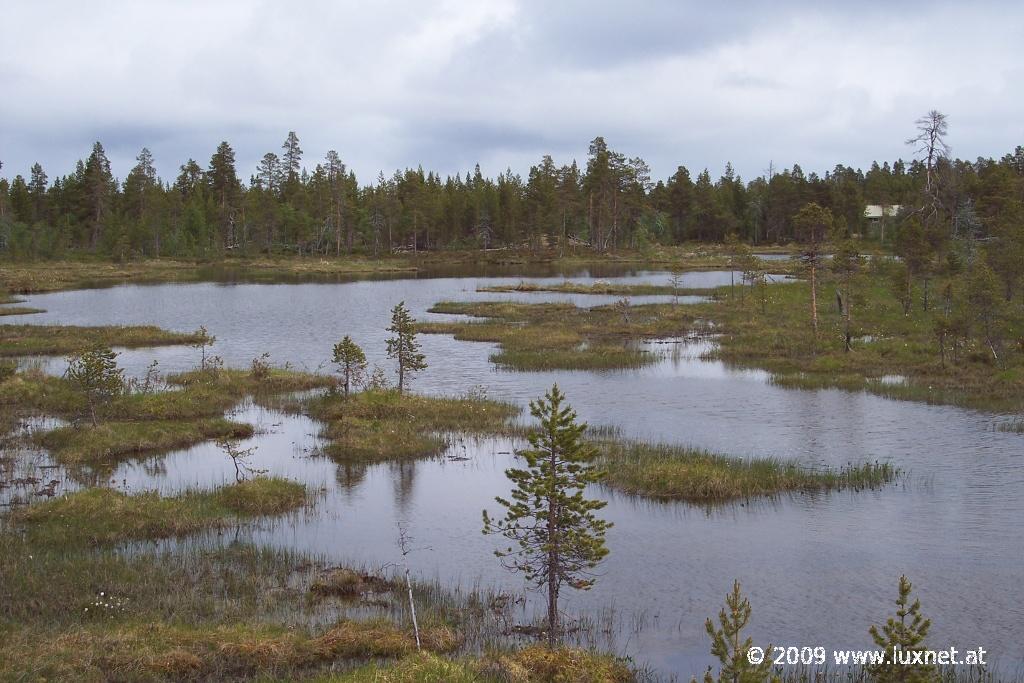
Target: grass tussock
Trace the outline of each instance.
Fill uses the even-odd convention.
[[[334,459],[347,462],[367,462],[425,457],[439,454],[448,444],[447,433],[464,432],[480,434],[501,434],[513,431],[510,420],[520,412],[518,407],[507,403],[472,397],[461,398],[424,396],[388,390],[368,390],[345,397],[339,394],[330,394],[309,399],[297,407],[312,417],[326,423],[323,435],[331,441],[324,451]]]
[[[673,446],[615,442],[603,442],[599,444],[601,466],[606,472],[605,484],[624,492],[651,497],[705,503],[774,495],[787,492],[875,488],[891,482],[897,475],[895,468],[887,463],[868,463],[848,466],[838,470],[810,470],[795,463],[767,458],[739,459],[702,450]]]
[[[369,594],[387,593],[399,587],[397,583],[380,576],[362,571],[341,567],[331,569],[321,574],[310,586],[310,593],[319,598],[335,597],[345,599],[354,599]]]
[[[164,330],[154,326],[101,326],[91,327],[17,324],[19,325],[0,325],[0,356],[57,355],[70,354],[90,349],[98,345],[133,348],[196,343],[197,336],[193,333],[180,333]]]
[[[110,545],[133,540],[146,540],[182,536],[227,524],[238,518],[280,514],[303,507],[308,501],[306,488],[301,484],[282,479],[261,477],[207,492],[187,492],[177,496],[165,498],[154,492],[131,495],[104,488],[87,489],[45,502],[14,510],[11,514],[12,524],[24,527],[34,542],[50,546]]]
[[[93,467],[112,467],[127,458],[164,452],[187,447],[213,438],[247,438],[253,435],[252,426],[219,418],[195,420],[160,420],[136,422],[105,422],[96,426],[86,425],[62,427],[36,436],[37,442],[51,452],[58,462],[67,466],[86,465]]]

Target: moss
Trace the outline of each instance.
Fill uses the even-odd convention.
[[[205,440],[221,437],[234,438],[248,438],[254,433],[251,426],[219,418],[198,420],[178,421],[161,420],[141,422],[105,422],[97,426],[63,427],[36,436],[39,444],[50,450],[57,460],[65,465],[113,466],[129,457],[158,453],[190,446]]]
[[[849,488],[857,489],[880,487],[890,482],[899,474],[891,465],[884,463],[868,463],[839,470],[810,470],[796,463],[767,458],[740,459],[691,448],[637,443],[600,442],[600,465],[606,472],[605,482],[611,487],[630,493],[651,497],[699,502],[717,502],[797,491],[825,491]]]
[[[237,518],[279,514],[301,507],[307,500],[307,492],[302,484],[274,478],[261,477],[210,492],[187,492],[175,497],[165,498],[150,492],[132,495],[104,488],[87,489],[12,512],[12,523],[26,527],[32,540],[41,544],[62,546],[115,544],[120,542],[181,536],[224,525]]]

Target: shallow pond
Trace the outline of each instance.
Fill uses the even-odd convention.
[[[632,371],[517,373],[497,370],[486,360],[494,345],[454,341],[450,336],[424,336],[423,345],[430,367],[414,383],[415,391],[452,394],[482,384],[490,396],[525,403],[558,382],[584,420],[621,429],[625,435],[696,445],[733,454],[796,458],[811,466],[888,459],[908,473],[901,483],[881,490],[792,497],[706,509],[595,491],[610,501],[604,514],[615,523],[608,540],[611,551],[595,589],[569,600],[569,613],[597,615],[613,607],[619,622],[611,646],[666,673],[701,674],[709,659],[703,619],[718,612],[734,577],[741,580],[754,608],[750,634],[760,643],[833,648],[870,646],[867,628],[892,613],[898,575],[909,575],[934,626],[928,642],[934,647],[987,648],[1011,674],[1024,668],[1024,606],[1019,597],[1024,585],[1024,436],[992,429],[1001,418],[964,409],[893,401],[862,393],[790,390],[772,386],[766,374],[702,360],[703,344],[652,344],[666,355],[655,365]],[[317,424],[248,405],[237,416],[258,425],[256,466],[326,489],[314,515],[252,532],[257,540],[324,553],[349,562],[382,563],[395,560],[395,523],[406,520],[418,544],[431,548],[417,554],[414,566],[423,577],[520,587],[519,577],[506,575],[491,554],[495,541],[480,534],[480,511],[509,490],[503,474],[515,445],[501,439],[458,440],[443,459],[359,468],[343,467],[315,455]],[[389,308],[402,299],[419,319],[431,319],[425,310],[440,300],[552,300],[597,305],[606,299],[585,295],[476,293],[477,286],[546,278],[447,277],[302,284],[209,283],[119,287],[31,296],[28,304],[49,312],[10,322],[90,324],[147,323],[188,331],[204,323],[218,339],[215,350],[229,365],[244,366],[263,351],[306,370],[325,367],[332,343],[348,333],[367,350],[370,361],[388,367],[383,350]],[[124,465],[110,479],[130,489],[214,486],[231,479],[232,469],[215,447],[204,444],[157,461]],[[166,372],[191,367],[198,357],[191,348],[124,351],[121,364],[138,373],[155,357]],[[688,273],[685,288],[729,284],[729,272]],[[668,273],[619,273],[615,281],[667,283]],[[584,273],[572,280],[594,281]]]

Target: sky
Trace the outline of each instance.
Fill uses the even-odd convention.
[[[279,152],[288,131],[297,131],[310,170],[333,148],[365,184],[383,172],[420,165],[446,175],[471,170],[476,163],[491,177],[507,168],[524,175],[546,153],[561,165],[575,159],[584,165],[589,141],[600,134],[614,150],[647,160],[656,179],[669,177],[679,165],[720,176],[728,160],[744,179],[796,164],[821,174],[840,163],[866,169],[872,161],[911,157],[915,118],[934,108],[948,115],[952,153],[960,158],[999,157],[1024,143],[1024,2],[811,1],[736,2],[545,0],[248,1],[188,0],[6,0],[0,25],[0,174],[10,178],[39,161],[51,178],[70,172],[98,139],[106,149],[116,176],[125,177],[142,146],[152,150],[160,176],[169,181],[188,157],[205,166],[220,140],[235,148],[239,175],[247,181],[264,152]]]

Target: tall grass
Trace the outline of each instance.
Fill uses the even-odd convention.
[[[300,508],[310,502],[304,485],[283,479],[260,477],[211,491],[189,491],[167,499],[154,492],[131,495],[104,488],[85,489],[45,502],[13,510],[10,521],[17,527],[24,527],[32,543],[50,546],[71,547],[78,545],[109,545],[135,540],[146,540],[188,535],[206,529],[226,525],[238,518],[280,514]]]
[[[838,470],[811,470],[796,463],[770,458],[744,459],[729,457],[703,450],[675,446],[599,441],[601,467],[606,471],[606,484],[624,492],[652,497],[704,503],[774,495],[791,491],[825,491],[843,489],[875,488],[891,482],[897,475],[895,468],[887,463],[867,463],[847,466]]]

